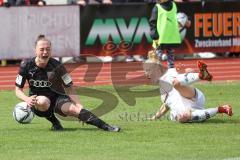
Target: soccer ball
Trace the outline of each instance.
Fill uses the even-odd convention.
[[[29,107],[28,107],[26,102],[21,102],[17,104],[14,108],[13,113],[13,117],[18,123],[25,124],[29,123],[33,120],[34,116],[34,114]]]
[[[185,13],[181,12],[177,13],[177,19],[180,26],[179,26],[181,30],[184,26],[185,28],[188,20],[188,17]]]
[[[181,36],[181,40],[183,41],[186,35],[187,29],[187,24],[189,20],[188,21],[188,17],[185,13],[181,12],[179,13],[177,13],[177,18],[179,26],[179,31]]]

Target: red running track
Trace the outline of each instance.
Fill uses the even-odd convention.
[[[144,73],[142,69],[142,64],[139,62],[134,62],[130,63],[101,63],[77,64],[73,64],[65,65],[70,72],[72,76],[75,86],[91,86],[112,84],[116,85],[131,84],[146,84],[150,82],[145,78]],[[210,72],[213,76],[213,81],[236,81],[240,80],[240,58],[227,58],[225,59],[208,59],[202,60],[208,64],[208,68]],[[14,89],[15,84],[15,80],[18,70],[18,66],[10,66],[8,67],[0,67],[0,90],[10,90]],[[196,60],[177,60],[175,63],[177,67],[181,66],[185,68],[191,68],[196,69]],[[166,62],[163,63],[166,64]]]

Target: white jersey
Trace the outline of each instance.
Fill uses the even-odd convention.
[[[162,100],[170,109],[170,119],[174,121],[176,120],[177,116],[181,115],[185,113],[189,113],[189,112],[194,110],[195,109],[204,109],[205,100],[205,96],[204,95],[199,89],[195,89],[196,93],[196,95],[195,97],[191,99],[181,96],[177,90],[173,88],[169,93],[164,96],[161,96]]]
[[[189,113],[191,111],[195,109],[204,109],[205,100],[205,96],[204,95],[200,90],[195,88],[195,90],[196,94],[194,98],[190,99],[182,96],[174,87],[173,89],[172,83],[173,79],[179,74],[176,72],[177,71],[173,69],[169,72],[168,72],[160,78],[160,88],[161,98],[162,102],[166,104],[170,109],[170,119],[174,121],[176,121],[177,116],[181,115],[185,113]]]
[[[160,94],[162,95],[169,92],[173,89],[172,83],[174,79],[178,74],[175,68],[170,68],[172,69],[168,69],[166,73],[161,77],[159,79],[160,90]]]

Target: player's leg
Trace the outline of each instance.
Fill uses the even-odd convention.
[[[175,58],[174,60],[174,50],[172,48],[168,48],[166,49],[167,55],[167,60],[168,68],[174,68],[175,67],[174,62]]]
[[[190,73],[178,74],[175,68],[170,68],[160,79],[160,84],[161,86],[161,82],[166,82],[170,84],[176,89],[181,92],[185,92],[186,91],[187,93],[190,92],[194,93],[193,90],[194,92],[193,88],[189,87],[187,87],[191,84],[200,80],[199,75],[199,73]],[[189,97],[188,95],[187,97]]]
[[[178,91],[179,96],[180,96],[178,100],[176,96],[175,97],[173,100],[173,101],[176,100],[177,102],[178,103],[173,103],[171,104],[176,104],[175,108],[173,107],[172,109],[176,110],[172,113],[176,113],[176,118],[175,118],[177,121],[182,123],[191,121],[191,115],[192,110],[196,110],[197,109],[199,110],[204,109],[205,100],[205,96],[204,95],[201,91],[196,88],[193,91],[192,95],[190,95],[192,90],[181,93],[182,92]],[[193,89],[193,88],[186,86],[185,86],[181,88],[188,88]],[[186,93],[186,95],[182,95],[185,93]]]
[[[60,122],[55,116],[53,113],[55,112],[53,110],[54,100],[50,101],[50,99],[44,96],[37,96],[36,99],[36,103],[34,107],[32,109],[34,113],[40,117],[44,117],[49,121],[53,124],[52,125],[51,130],[57,130],[55,131],[63,130],[63,128]]]
[[[228,115],[228,116],[232,116],[233,112],[232,114],[232,107],[229,105],[221,105],[221,106],[214,108],[210,108],[202,110],[196,110],[192,111],[191,115],[191,119],[190,122],[202,122],[210,118],[215,116],[216,114],[220,113],[224,113]]]
[[[218,108],[210,108],[208,109],[200,110],[196,110],[192,111],[191,118],[190,122],[202,122],[210,118],[215,116],[218,112]]]
[[[175,82],[176,83],[177,83],[176,80],[178,81],[180,85],[185,86],[187,86],[199,81],[200,79],[199,77],[199,73],[183,73],[185,74],[181,74],[177,75],[175,79],[176,79]]]
[[[38,110],[41,111],[47,111],[49,109],[51,101],[50,100],[50,99],[45,96],[37,96],[36,99],[36,103],[34,107]]]
[[[160,91],[164,90],[163,91],[167,92],[171,91],[173,87],[184,97],[189,98],[191,98],[195,96],[195,91],[193,87],[187,85],[183,85],[182,82],[184,80],[185,82],[185,79],[182,80],[180,79],[181,77],[181,75],[178,75],[175,68],[171,68],[159,79]]]
[[[161,46],[158,46],[156,49],[155,53],[159,60],[161,61],[162,60],[163,48],[162,50]]]
[[[83,108],[81,105],[77,105],[72,102],[68,96],[63,96],[60,98],[58,98],[58,101],[55,112],[63,116],[72,116],[77,118],[81,121],[91,125],[93,125],[99,128],[107,131],[111,131],[116,132],[120,131],[120,128],[116,126],[112,126],[108,124],[89,111],[88,110]]]
[[[162,55],[165,50],[167,55],[167,60],[168,68],[173,68],[175,67],[174,62],[174,51],[169,45],[163,44],[159,46],[156,50],[156,55],[158,56],[159,60],[162,60]]]
[[[97,127],[106,131],[119,132],[120,130],[120,128],[119,127],[110,125],[105,122],[92,113],[86,109],[81,109],[81,110],[78,117],[79,119],[80,120],[88,124],[93,125]]]
[[[191,73],[191,72],[189,73],[179,74],[176,78],[179,82],[181,85],[186,86],[194,83],[200,80],[202,80],[211,81],[213,77],[208,71],[207,69],[207,65],[204,63],[200,61],[197,62],[197,66],[199,69],[199,73]]]
[[[189,120],[191,116],[191,105],[188,104],[188,100],[182,96],[180,94],[177,90],[174,89],[170,92],[169,92],[167,97],[164,102],[166,105],[170,110],[170,118],[172,121],[176,121],[184,123],[185,122],[189,121]]]
[[[228,116],[232,116],[232,110],[231,106],[227,105],[223,105],[215,108],[211,108],[200,110],[199,109],[195,110],[192,111],[191,114],[185,113],[178,115],[176,119],[177,121],[182,123],[187,122],[202,122],[220,113],[224,113],[228,115]]]
[[[184,74],[179,74],[174,76],[168,75],[165,76],[165,75],[160,78],[160,86],[164,87],[164,82],[168,82],[170,84],[184,97],[188,98],[192,98],[196,95],[195,91],[196,92],[194,88],[189,85],[200,80],[199,75],[199,73],[186,73]]]
[[[196,92],[195,88],[194,88],[190,86],[185,86],[180,83],[177,79],[174,79],[173,82],[173,87],[178,91],[180,95],[186,98],[189,98],[190,99],[195,97],[196,96]]]

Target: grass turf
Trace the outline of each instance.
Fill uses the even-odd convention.
[[[240,159],[240,111],[239,107],[240,83],[214,83],[212,84],[197,84],[196,86],[204,92],[206,96],[206,107],[214,107],[220,104],[228,103],[233,106],[234,115],[230,118],[225,115],[218,115],[211,119],[203,123],[187,124],[181,124],[173,122],[167,120],[167,117],[157,121],[147,121],[147,118],[157,111],[161,104],[158,96],[142,98],[144,97],[136,98],[136,105],[130,106],[120,98],[115,89],[111,86],[91,87],[91,89],[107,92],[118,98],[118,105],[114,110],[100,117],[109,123],[121,126],[122,130],[120,133],[111,133],[100,130],[92,126],[79,124],[77,121],[61,121],[66,131],[60,132],[53,132],[49,130],[50,124],[43,118],[35,117],[31,124],[23,125],[17,123],[13,120],[12,115],[13,106],[19,101],[15,96],[14,91],[0,91],[0,99],[0,154],[1,160],[15,159],[36,160],[73,160],[77,159],[86,160],[101,159],[99,160],[124,159],[134,160],[149,159],[169,159],[173,160],[184,159],[217,159]],[[86,108],[93,108],[99,105],[102,101],[98,99],[85,96],[84,93],[80,96],[82,102]],[[149,86],[134,87],[134,91],[144,91],[149,90]],[[117,92],[124,94],[125,89]]]

